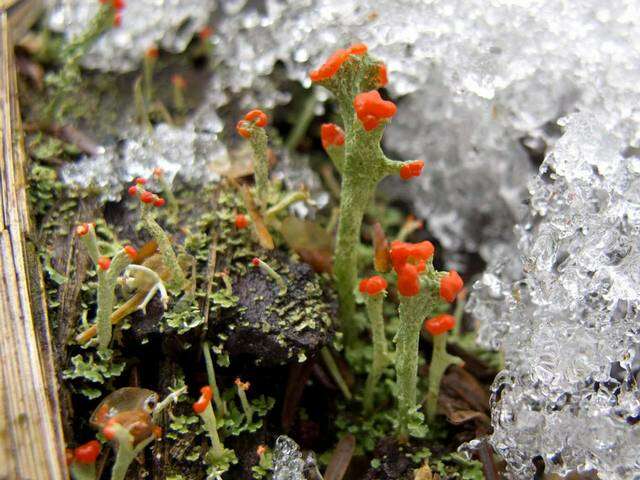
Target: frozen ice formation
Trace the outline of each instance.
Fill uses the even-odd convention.
[[[215,0],[132,0],[127,2],[123,12],[121,25],[105,33],[83,59],[83,64],[90,68],[113,71],[129,71],[137,69],[145,51],[152,46],[159,46],[168,51],[177,53],[183,51],[192,39],[193,35],[204,27],[216,5]],[[63,32],[68,39],[83,31],[100,6],[98,0],[47,0],[50,8],[49,25],[53,30]]]
[[[251,88],[255,81],[271,74],[275,62],[282,61],[289,77],[309,85],[308,70],[320,64],[334,48],[356,41],[365,41],[373,53],[387,63],[390,74],[389,92],[397,99],[405,96],[385,138],[385,146],[407,158],[423,158],[428,162],[422,178],[411,182],[418,214],[429,220],[429,228],[447,249],[457,251],[478,251],[488,261],[499,244],[511,241],[513,224],[520,216],[520,204],[526,197],[526,184],[533,172],[520,141],[539,151],[555,140],[544,127],[574,110],[589,111],[633,145],[639,143],[640,57],[640,8],[635,0],[559,2],[552,0],[529,2],[510,0],[384,1],[369,3],[351,0],[265,0],[263,9],[248,1],[239,14],[218,16],[215,56],[220,63],[227,65],[225,82],[233,88]]]
[[[288,94],[277,89],[272,79],[276,63],[281,62],[288,77],[309,86],[308,71],[321,63],[334,48],[356,41],[365,41],[373,53],[387,63],[391,79],[389,90],[396,100],[406,96],[385,140],[386,148],[408,157],[424,158],[428,164],[422,179],[411,181],[418,215],[428,218],[431,231],[451,251],[479,251],[487,261],[498,244],[511,241],[513,223],[519,218],[519,206],[526,197],[526,182],[533,173],[520,142],[541,151],[555,140],[544,127],[574,110],[588,111],[631,144],[638,146],[640,109],[640,8],[636,0],[583,0],[575,2],[499,0],[382,1],[368,4],[355,0],[239,0],[220,2],[201,0],[136,0],[128,5],[122,27],[108,34],[87,59],[89,65],[105,69],[127,70],[135,67],[150,42],[158,41],[174,52],[186,46],[186,39],[210,18],[215,27],[211,64],[215,69],[210,84],[209,107],[219,109],[230,101],[244,109],[259,105],[265,109],[288,101]],[[79,30],[89,17],[93,3],[80,0],[50,0],[55,4],[49,22],[69,35]],[[128,48],[112,48],[117,36],[127,36]]]
[[[62,179],[67,183],[85,186],[92,185],[102,188],[106,199],[115,200],[119,197],[125,183],[138,176],[150,176],[154,168],[161,167],[171,181],[179,171],[184,180],[195,182],[205,182],[219,179],[215,166],[225,165],[232,161],[226,146],[218,139],[216,131],[222,128],[221,124],[208,130],[202,125],[192,121],[183,126],[175,126],[164,123],[158,124],[150,131],[143,127],[130,127],[122,144],[106,146],[103,154],[86,157],[64,166],[61,172]]]
[[[396,178],[389,182],[390,191],[411,201],[419,215],[427,220],[429,230],[447,249],[459,252],[479,252],[486,259],[491,259],[497,246],[513,239],[513,225],[523,214],[522,203],[526,196],[526,182],[535,172],[527,154],[505,122],[494,114],[489,101],[478,97],[469,97],[466,102],[454,102],[454,93],[441,82],[432,81],[427,91],[414,93],[401,100],[397,114],[385,137],[387,145],[404,158],[426,158],[425,174],[408,182]],[[448,255],[448,261],[456,262],[455,257]]]
[[[539,173],[530,184],[530,212],[517,229],[517,252],[499,252],[503,260],[495,262],[475,286],[469,309],[480,322],[480,338],[486,345],[504,350],[507,368],[496,378],[493,388],[493,446],[507,460],[514,478],[531,478],[531,459],[539,454],[545,461],[549,472],[566,473],[572,470],[595,470],[602,479],[640,478],[640,457],[636,446],[640,444],[640,393],[637,386],[640,319],[640,159],[635,152],[627,150],[621,138],[588,114],[576,114],[567,119],[565,132],[542,164]]]
[[[273,480],[322,480],[322,476],[319,471],[314,455],[310,453],[303,455],[297,443],[287,436],[283,435],[277,438],[273,456]]]

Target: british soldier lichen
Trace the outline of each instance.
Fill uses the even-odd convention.
[[[396,114],[396,105],[382,98],[376,89],[387,82],[386,68],[383,63],[374,59],[369,55],[366,45],[356,44],[346,49],[336,51],[321,67],[310,74],[311,80],[325,87],[333,93],[338,103],[343,124],[342,129],[334,125],[323,126],[323,141],[326,150],[342,177],[338,231],[334,259],[334,271],[340,303],[340,318],[347,345],[351,345],[357,334],[354,318],[355,310],[354,291],[357,279],[357,249],[360,239],[360,231],[364,212],[378,184],[386,175],[399,174],[405,163],[391,160],[385,156],[380,147],[380,142],[385,124]]]

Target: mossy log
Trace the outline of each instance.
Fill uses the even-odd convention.
[[[58,389],[54,370],[41,273],[31,238],[32,226],[28,209],[25,170],[27,159],[25,155],[19,109],[17,101],[17,83],[13,47],[14,42],[25,32],[41,11],[41,0],[24,0],[20,1],[0,1],[0,112],[2,155],[0,159],[0,410],[0,479],[43,479],[60,480],[68,478],[64,458],[64,445],[58,403]]]

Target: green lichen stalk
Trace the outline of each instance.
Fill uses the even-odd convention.
[[[337,99],[344,128],[344,135],[338,126],[330,124],[323,126],[323,144],[342,177],[341,185],[340,214],[334,259],[334,271],[340,304],[340,320],[347,347],[352,345],[358,333],[354,322],[355,304],[354,290],[358,275],[357,255],[364,212],[374,193],[377,185],[385,176],[399,173],[404,163],[388,159],[379,146],[386,121],[395,114],[395,105],[380,98],[375,89],[386,84],[386,68],[384,80],[379,75],[385,65],[367,55],[365,45],[355,45],[348,50],[338,51],[318,70],[311,74],[312,79],[332,92]],[[372,108],[377,116],[365,114],[368,108]]]
[[[238,133],[243,137],[249,140],[253,153],[253,163],[256,188],[256,195],[261,209],[265,210],[268,204],[269,184],[268,138],[264,129],[267,125],[268,121],[267,115],[260,110],[252,110],[245,115],[238,123],[236,127]]]
[[[118,252],[109,263],[105,264],[106,257],[102,257],[100,253],[94,226],[91,224],[84,224],[78,227],[77,232],[91,259],[98,268],[97,275],[98,279],[96,320],[98,341],[98,349],[104,351],[108,349],[112,335],[112,326],[110,318],[115,302],[115,291],[117,284],[118,278],[131,263],[131,259],[127,253],[123,250]]]
[[[179,291],[185,288],[187,280],[183,270],[180,265],[177,257],[173,248],[171,239],[154,218],[152,211],[152,207],[148,205],[143,205],[141,219],[144,227],[157,243],[164,263],[169,270],[171,275],[168,284],[169,289],[173,291]]]
[[[364,398],[363,403],[365,412],[371,412],[373,405],[374,393],[383,371],[389,360],[387,348],[387,342],[384,329],[383,309],[384,293],[380,293],[366,297],[366,302],[368,317],[371,324],[373,348],[373,356],[371,368],[365,385]]]
[[[211,355],[210,346],[208,342],[203,342],[203,352],[205,359],[205,363],[209,384],[213,393],[213,400],[215,403],[218,413],[218,415],[222,417],[226,415],[227,411],[226,405],[220,394],[217,383],[214,366]]]
[[[126,428],[116,423],[113,427],[117,444],[117,449],[115,462],[112,469],[111,480],[124,480],[129,467],[135,459],[156,437],[150,436],[134,446],[134,441],[133,437]]]
[[[211,404],[209,404],[200,416],[205,426],[205,428],[210,439],[212,448],[211,452],[214,459],[218,459],[224,457],[224,447],[220,439],[217,429],[217,424],[215,415],[211,406]]]
[[[257,128],[251,137],[250,142],[253,151],[255,180],[257,197],[260,204],[263,208],[267,205],[267,201],[269,188],[269,172],[267,152],[267,136],[264,130],[265,129]]]
[[[462,360],[455,356],[448,354],[446,350],[447,338],[447,333],[438,334],[433,336],[433,349],[431,361],[429,369],[429,382],[426,403],[427,420],[431,421],[436,417],[437,410],[440,384],[445,371],[451,365],[459,365],[463,364]]]
[[[401,296],[399,311],[400,320],[396,340],[396,374],[398,405],[399,438],[406,441],[409,436],[413,414],[418,411],[417,397],[418,350],[422,323],[430,308],[430,300],[424,295],[415,295],[417,296],[405,297]]]

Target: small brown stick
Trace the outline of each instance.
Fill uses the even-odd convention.
[[[240,193],[243,199],[244,204],[252,220],[254,228],[261,246],[268,250],[273,250],[275,246],[274,242],[264,222],[262,217],[258,211],[253,200],[251,193],[246,185],[242,185],[234,179],[230,178],[229,181]]]
[[[324,480],[342,480],[344,477],[347,471],[354,453],[356,445],[356,441],[354,435],[348,434],[341,438],[336,447],[332,455],[324,475]]]

